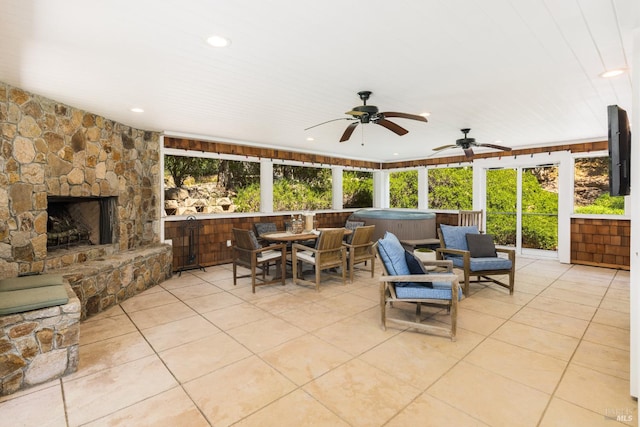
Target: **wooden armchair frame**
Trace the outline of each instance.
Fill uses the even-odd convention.
[[[233,249],[233,271],[234,287],[237,283],[237,279],[242,278],[251,277],[252,292],[255,293],[256,286],[274,284],[279,282],[284,286],[286,275],[286,245],[283,243],[262,247],[258,244],[254,234],[251,230],[247,230],[234,228],[233,231],[235,242]],[[271,264],[279,261],[281,269],[280,277],[276,277],[270,280],[266,280],[266,272]],[[237,265],[243,266],[250,269],[250,274],[237,276]],[[261,269],[261,278],[257,278],[257,269]]]
[[[511,268],[507,269],[487,270],[471,271],[471,256],[469,251],[447,248],[444,241],[441,230],[438,231],[440,242],[440,248],[436,248],[436,256],[438,260],[445,259],[447,255],[463,257],[462,267],[456,267],[462,269],[464,273],[464,279],[463,292],[465,296],[469,295],[470,282],[479,283],[493,283],[508,289],[511,296],[514,292],[515,272],[515,250],[506,248],[496,248],[496,252],[507,254],[507,258],[511,261]],[[508,275],[508,283],[503,282],[491,276]],[[476,280],[470,280],[471,276],[475,276]]]
[[[341,267],[341,275],[343,284],[346,284],[345,279],[347,267],[346,262],[346,250],[342,243],[344,232],[344,228],[328,228],[321,231],[318,238],[317,247],[313,248],[297,243],[292,244],[292,255],[293,277],[294,285],[299,283],[313,285],[319,291],[321,271],[332,268]],[[315,282],[309,281],[304,279],[298,275],[298,267],[302,272],[302,263],[304,262],[314,265],[315,271]]]
[[[437,260],[435,261],[424,261],[425,265],[437,267],[446,271],[442,272],[416,275],[390,275],[385,265],[381,261],[383,274],[380,278],[380,296],[381,324],[384,331],[387,325],[392,323],[400,326],[414,328],[428,333],[447,336],[455,341],[457,326],[457,318],[459,294],[459,284],[457,275],[453,273],[453,262],[446,260]],[[430,282],[449,282],[451,286],[451,299],[413,298],[398,298],[396,291],[396,283],[403,282],[423,283]],[[428,306],[444,308],[448,310],[450,317],[450,327],[444,327],[422,322],[421,306]],[[415,321],[387,316],[387,306],[392,307],[394,303],[406,303],[415,304]],[[380,256],[377,245],[375,249],[376,256]]]
[[[360,226],[355,228],[350,242],[343,242],[343,244],[347,250],[347,256],[350,278],[350,282],[353,282],[353,280],[355,265],[364,262],[366,266],[367,261],[371,261],[371,277],[374,278],[375,262],[375,253],[373,249],[374,243],[371,239],[376,225],[371,225],[369,226]]]

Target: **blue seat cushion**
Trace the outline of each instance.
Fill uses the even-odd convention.
[[[470,258],[470,272],[479,272],[493,270],[510,270],[512,267],[512,262],[508,259],[497,257],[483,257],[479,258]],[[458,256],[448,256],[445,258],[452,260],[454,267],[463,268],[464,266],[463,258]]]
[[[440,228],[444,242],[446,248],[451,249],[463,250],[468,251],[467,239],[466,234],[479,234],[478,226],[452,226],[441,224]]]
[[[431,284],[432,287],[425,286],[416,283],[412,284],[406,284],[402,286],[396,286],[395,290],[396,294],[399,299],[427,299],[450,300],[452,299],[451,285],[449,282],[435,282]],[[458,301],[462,298],[463,293],[460,287],[458,289]]]
[[[383,238],[378,240],[378,250],[386,269],[390,275],[410,275],[411,273],[407,264],[405,256],[405,250],[394,233],[386,232]]]

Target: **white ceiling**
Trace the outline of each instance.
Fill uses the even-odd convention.
[[[450,143],[461,137],[460,128],[471,127],[471,136],[483,142],[519,147],[604,139],[607,133],[606,105],[615,104],[631,111],[631,73],[605,80],[598,75],[607,69],[631,67],[631,31],[639,25],[637,0],[408,0],[404,1],[198,0],[0,0],[0,81],[142,129],[162,131],[374,161],[390,161],[423,158],[432,154],[431,148]],[[348,121],[336,121],[305,132],[305,128],[324,121],[347,116],[343,113],[362,103],[356,93],[362,89],[374,92],[369,102],[382,110],[412,113],[432,112],[428,123],[393,118],[410,132],[401,138],[379,125],[358,126],[349,142],[338,142]],[[230,48],[210,48],[204,40],[215,33],[232,39]],[[132,113],[130,107],[143,107],[145,113]],[[442,155],[460,154],[446,150]]]

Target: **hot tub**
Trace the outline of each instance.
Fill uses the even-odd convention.
[[[352,221],[364,221],[366,225],[376,225],[373,237],[374,241],[384,236],[385,232],[389,231],[396,235],[400,240],[411,241],[419,241],[428,240],[433,243],[437,242],[436,227],[436,214],[432,212],[418,209],[388,209],[369,208],[358,210],[351,214],[348,219]]]

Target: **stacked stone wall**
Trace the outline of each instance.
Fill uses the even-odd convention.
[[[78,366],[78,357],[80,314],[80,301],[67,283],[66,285],[69,300],[67,304],[4,316],[0,317],[0,394],[4,395],[58,378],[76,371]]]
[[[128,250],[159,242],[160,228],[160,207],[159,133],[139,130],[91,113],[69,106],[0,82],[0,226],[0,278],[11,277],[26,273],[44,271],[47,254],[47,196],[97,197],[117,197],[117,231],[119,250]]]

